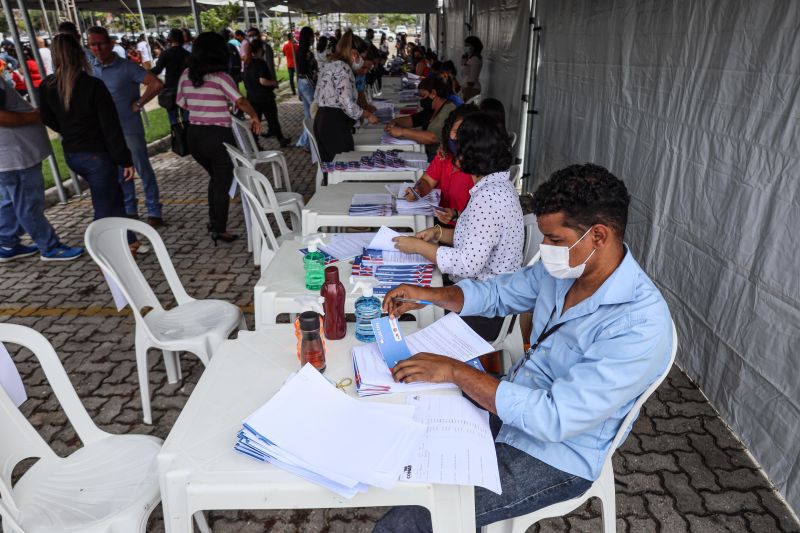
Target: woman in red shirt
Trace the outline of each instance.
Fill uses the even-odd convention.
[[[442,223],[453,227],[459,215],[465,208],[470,198],[469,192],[475,183],[471,175],[461,171],[453,162],[453,155],[456,151],[455,142],[457,130],[466,116],[479,111],[476,105],[463,105],[452,112],[444,124],[442,134],[442,144],[423,175],[413,187],[414,191],[410,188],[406,191],[405,200],[414,201],[419,197],[424,197],[433,189],[438,187],[441,191],[441,197],[440,206],[437,210],[437,218]]]

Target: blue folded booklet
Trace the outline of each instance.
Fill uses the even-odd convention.
[[[399,362],[412,356],[396,320],[387,316],[370,321],[371,323],[377,344],[390,370]]]

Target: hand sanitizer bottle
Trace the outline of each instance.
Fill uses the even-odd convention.
[[[320,234],[313,234],[304,238],[303,241],[308,247],[308,252],[304,257],[303,261],[305,274],[305,283],[306,289],[316,291],[320,290],[324,281],[325,255],[318,251],[318,245],[324,242]]]
[[[357,299],[355,303],[355,312],[356,326],[355,335],[358,340],[365,343],[375,342],[375,337],[371,323],[373,319],[380,318],[381,314],[381,303],[379,299],[373,295],[374,287],[379,283],[377,279],[372,277],[361,278],[354,282],[352,277],[351,281],[355,286],[353,292],[362,289],[362,296]]]

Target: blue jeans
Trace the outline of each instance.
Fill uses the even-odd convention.
[[[66,162],[70,168],[88,182],[90,188],[95,220],[110,217],[125,217],[125,209],[122,189],[117,178],[118,172],[118,167],[107,152],[81,152],[79,153],[65,153]],[[131,244],[137,240],[134,233],[128,232],[128,240]]]
[[[171,109],[167,109],[168,118],[170,125],[174,125],[178,123],[178,112],[180,112],[181,119],[184,123],[188,125],[189,116],[189,112],[185,109],[176,106]]]
[[[304,117],[310,119],[311,117],[310,108],[312,103],[314,100],[314,88],[312,84],[308,79],[300,78],[298,82],[298,91],[304,107]],[[308,136],[304,128],[303,132],[295,146],[308,148],[309,144]]]
[[[142,181],[148,216],[161,218],[161,205],[159,199],[159,191],[155,175],[149,160],[146,141],[143,135],[137,134],[130,135],[126,134],[125,141],[132,155],[135,169]],[[119,166],[118,173],[118,179],[123,191],[124,198],[125,212],[130,215],[138,214],[134,180],[125,181],[123,177],[123,169]]]
[[[0,246],[7,247],[14,247],[20,243],[19,235],[27,232],[41,252],[46,252],[59,244],[59,239],[51,225],[44,215],[44,181],[41,162],[31,167],[25,169],[0,172]]]
[[[499,521],[527,514],[547,506],[579,496],[589,489],[592,482],[557,469],[513,447],[503,443],[495,443],[502,491],[502,496],[480,487],[475,487],[475,502],[476,524],[478,528]],[[429,511],[425,507],[415,506],[394,507],[375,524],[373,533],[432,533],[432,525]],[[493,433],[497,433],[501,424],[496,416],[492,415]]]

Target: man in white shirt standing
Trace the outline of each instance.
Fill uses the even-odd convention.
[[[36,37],[37,47],[45,69],[45,75],[53,74],[54,71],[51,52],[45,43],[44,39],[41,37]]]
[[[118,56],[123,59],[127,59],[127,55],[125,49],[120,45],[116,36],[112,35],[110,37],[113,44],[113,52]]]
[[[142,61],[142,67],[146,70],[150,70],[152,66],[152,57],[151,53],[150,48],[145,35],[141,34],[138,41],[137,45],[137,49],[140,54]]]

